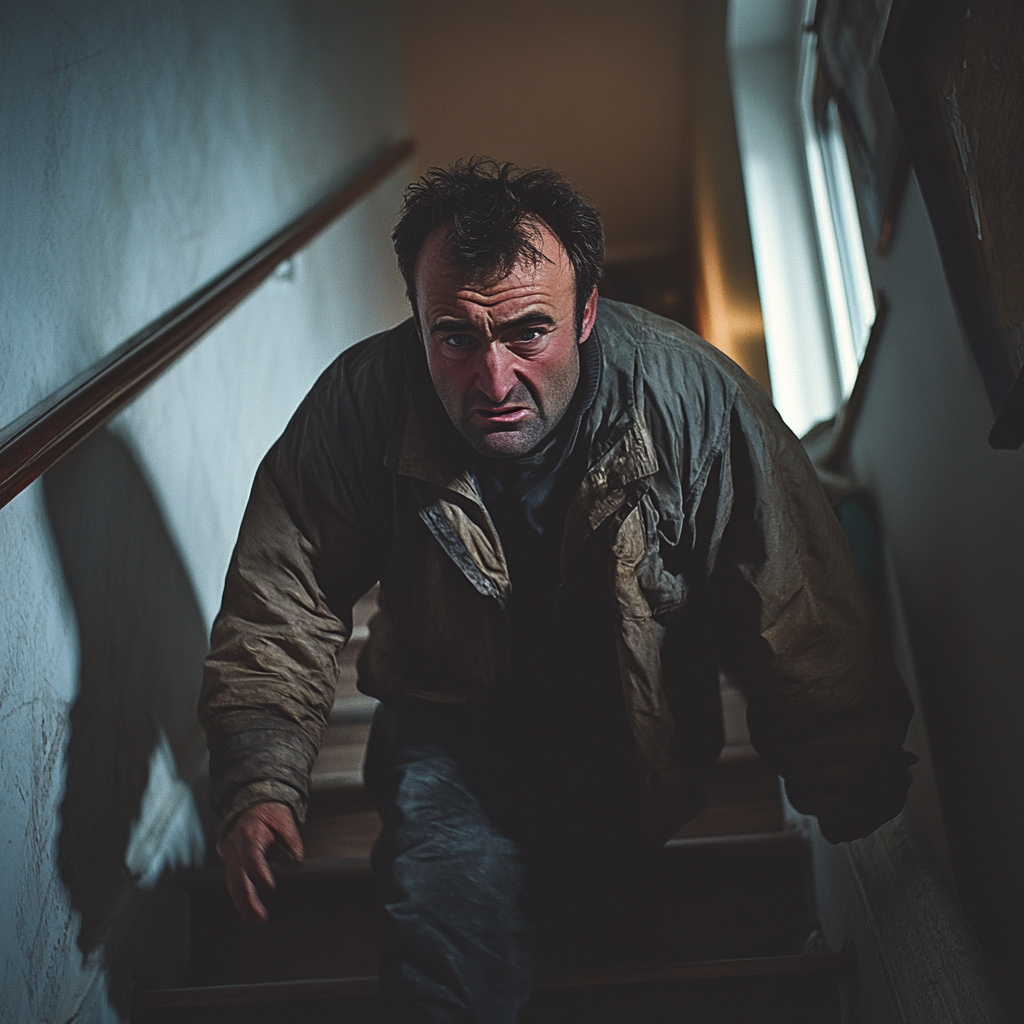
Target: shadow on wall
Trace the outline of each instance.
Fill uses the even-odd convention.
[[[140,883],[150,888],[157,878],[140,878],[147,863],[160,870],[161,843],[173,827],[173,797],[189,796],[181,780],[193,785],[202,772],[205,750],[195,711],[207,642],[206,631],[191,583],[144,476],[127,446],[109,430],[100,430],[43,477],[46,506],[77,620],[81,649],[78,695],[71,711],[66,784],[58,846],[59,871],[81,920],[78,944],[84,957],[107,968],[113,1005],[125,1010],[133,972],[154,973],[143,967],[144,945],[156,931],[165,948],[152,951],[157,976],[180,966],[184,949],[184,910],[176,928],[145,928],[149,935],[139,935]],[[205,797],[196,791],[198,806],[205,807]],[[166,897],[171,885],[156,887]]]

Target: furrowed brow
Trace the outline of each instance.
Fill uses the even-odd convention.
[[[441,317],[431,323],[430,328],[431,333],[468,331],[472,331],[475,326],[471,321],[448,317]]]
[[[494,330],[501,332],[534,326],[556,326],[554,318],[547,314],[538,312],[527,314],[496,324]]]
[[[550,315],[540,312],[534,312],[494,324],[494,330],[499,333],[511,330],[534,326],[555,326],[556,322]],[[441,317],[431,323],[430,328],[431,333],[474,332],[478,327],[472,321],[448,317]]]

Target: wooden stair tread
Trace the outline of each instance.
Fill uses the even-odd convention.
[[[331,711],[328,726],[352,725],[370,722],[379,703],[376,699],[360,693],[354,695],[337,697]]]
[[[337,858],[354,867],[360,861],[369,867],[370,852],[380,830],[379,816],[372,810],[359,810],[341,814],[311,817],[302,829],[307,861],[302,866],[280,865],[285,871],[315,871],[319,861]],[[727,844],[737,839],[743,839],[755,844],[769,842],[800,843],[799,835],[782,828],[781,814],[773,808],[755,804],[741,804],[731,808],[709,808],[677,831],[669,842],[669,846],[676,847],[689,843],[713,844],[719,841]]]
[[[313,766],[310,778],[311,791],[315,793],[332,790],[343,791],[361,790],[363,786],[363,765],[370,726],[369,721],[361,723],[329,725],[325,731],[324,744]]]
[[[302,832],[307,848],[307,862],[322,858],[368,858],[379,829],[379,820],[374,812],[363,807],[334,809],[330,798],[350,800],[362,793],[362,769],[369,724],[331,725],[327,731],[327,740],[315,764],[311,780],[314,803]],[[750,834],[757,835],[784,831],[784,825],[777,778],[748,745],[734,744],[727,747],[708,784],[709,804],[675,834],[675,839],[689,839]]]
[[[353,631],[348,643],[338,658],[339,678],[336,684],[336,699],[355,698],[363,698],[356,688],[357,675],[356,668],[357,657],[369,636],[368,623],[377,606],[378,588],[376,585],[353,606]]]
[[[375,811],[363,810],[336,817],[316,819],[303,827],[302,832],[306,850],[306,860],[300,864],[289,861],[275,862],[274,867],[275,876],[287,879],[307,878],[311,880],[325,878],[371,877],[370,852],[380,829],[379,817]],[[804,842],[799,832],[785,830],[772,830],[740,832],[730,834],[690,835],[684,827],[664,845],[667,850],[759,847],[801,849]],[[222,886],[224,874],[221,866],[192,869],[181,873],[182,884],[189,889],[211,885]]]
[[[302,830],[306,850],[307,864],[327,858],[336,857],[360,859],[369,867],[369,854],[382,826],[377,812],[371,809],[352,811],[344,814],[311,818]]]
[[[777,779],[751,747],[745,721],[746,703],[740,691],[723,679],[721,686],[725,745],[708,785],[708,805],[680,830],[678,838],[773,832],[784,828]],[[378,702],[355,690],[355,655],[352,648],[362,646],[356,638],[341,656],[352,663],[341,673],[351,675],[339,688],[320,754],[312,768],[311,787],[314,796],[352,796],[362,790],[362,771],[371,720]],[[348,856],[351,844],[344,821],[320,822],[316,809],[312,809],[306,829],[316,853],[310,856]],[[376,589],[363,598],[353,615],[362,636],[366,631],[361,620],[365,620],[376,602]],[[357,834],[366,837],[363,821],[353,825]],[[329,847],[332,836],[345,850],[332,851]],[[368,856],[372,838],[364,851]]]
[[[832,973],[840,975],[851,969],[852,959],[850,953],[840,951],[765,957],[742,958],[556,972],[542,976],[538,984],[539,989],[566,988],[764,976],[784,974]],[[253,1003],[314,998],[318,999],[377,993],[377,977],[373,975],[364,976],[143,990],[136,991],[132,1001],[133,1009],[179,1006]]]
[[[338,873],[343,876],[370,874],[370,852],[379,832],[380,822],[375,811],[364,811],[334,819],[319,819],[305,826],[303,832],[307,855],[304,864],[285,862],[275,866],[275,873],[288,876]],[[666,849],[673,850],[716,847],[761,846],[800,848],[804,841],[798,832],[779,829],[752,830],[727,834],[692,835],[683,827],[666,844]]]
[[[796,850],[805,848],[805,841],[799,832],[788,830],[778,830],[729,834],[703,835],[692,836],[684,834],[685,829],[680,831],[664,845],[666,850],[718,848],[723,849],[741,847],[782,847]]]

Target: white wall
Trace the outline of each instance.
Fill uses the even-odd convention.
[[[107,427],[0,511],[0,1002],[4,1021],[97,1020],[122,1018],[133,962],[149,956],[148,971],[174,972],[174,948],[135,949],[128,922],[136,893],[169,863],[201,857],[203,837],[191,787],[204,757],[194,710],[200,665],[228,559],[256,463],[322,368],[345,346],[407,315],[388,237],[406,176],[397,174],[298,256],[290,277],[273,278]],[[257,244],[407,131],[395,15],[386,3],[243,2],[34,4],[3,2],[0,14],[0,424],[9,422]]]
[[[1021,684],[1024,652],[1024,451],[995,451],[986,443],[993,416],[949,293],[934,236],[921,193],[912,176],[900,210],[889,255],[884,260],[869,252],[872,282],[889,296],[890,314],[878,350],[852,446],[850,471],[875,496],[903,599],[960,902],[989,959],[1015,1020],[1024,1012],[1024,994],[1019,967],[1024,949],[1024,819],[1020,812],[1024,778],[1024,688]]]
[[[834,415],[841,397],[804,159],[804,147],[796,101],[798,68],[796,42],[805,0],[731,0],[729,7],[729,58],[739,142],[774,402],[786,424],[799,436],[816,423]]]
[[[844,471],[871,494],[888,551],[895,651],[918,707],[907,745],[926,755],[915,769],[906,819],[849,848],[829,849],[820,838],[813,844],[820,916],[833,946],[852,941],[857,948],[861,1006],[849,1008],[844,1020],[953,1022],[1003,1020],[989,967],[1012,1020],[1024,1013],[1024,993],[1019,967],[1024,948],[1024,822],[1019,809],[1024,780],[1024,690],[1021,686],[1024,640],[1024,452],[992,451],[986,440],[993,417],[955,310],[922,195],[911,175],[887,257],[867,251],[872,287],[886,292],[890,309]],[[774,396],[794,430],[829,408],[824,373],[810,374],[827,333],[823,292],[813,272],[815,245],[809,227],[810,202],[793,103],[796,86],[794,52],[803,0],[730,0],[733,80]]]

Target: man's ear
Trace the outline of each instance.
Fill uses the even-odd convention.
[[[596,319],[598,298],[598,290],[596,285],[595,285],[585,305],[583,315],[579,339],[580,345],[587,340],[591,333]]]

